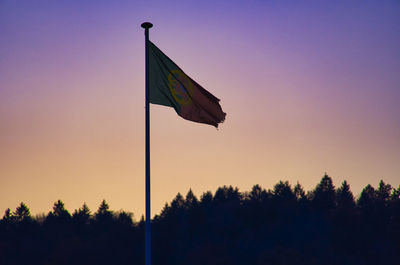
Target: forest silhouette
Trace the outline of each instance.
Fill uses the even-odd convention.
[[[227,186],[219,187],[213,195],[210,191],[203,193],[198,199],[190,189],[184,198],[179,192],[170,203],[166,203],[162,211],[152,221],[152,261],[154,265],[169,264],[173,265],[188,264],[195,265],[232,264],[301,265],[338,264],[342,265],[385,264],[400,265],[400,186],[396,189],[381,180],[376,189],[369,184],[364,188],[359,197],[355,199],[346,180],[336,190],[331,177],[325,174],[313,190],[306,192],[298,182],[293,188],[287,181],[278,183],[269,191],[256,184],[249,192],[240,192],[238,188]],[[103,200],[96,212],[92,213],[86,204],[72,213],[67,211],[62,201],[58,200],[51,211],[46,215],[31,216],[28,206],[22,202],[13,212],[8,208],[0,222],[0,265],[27,264],[56,265],[71,264],[144,264],[144,220],[134,221],[132,213],[121,211],[111,211],[107,202]]]

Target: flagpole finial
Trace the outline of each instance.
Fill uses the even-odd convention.
[[[141,27],[145,29],[149,29],[149,28],[153,27],[153,24],[149,22],[145,22],[141,24]]]

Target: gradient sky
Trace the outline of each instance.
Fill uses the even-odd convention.
[[[29,206],[33,214],[49,212],[55,200],[62,199],[70,211],[80,207],[85,201],[94,212],[104,197],[112,209],[132,211],[138,221],[144,210],[144,34],[140,24],[147,20],[154,24],[149,38],[196,81],[220,99],[227,118],[218,131],[214,127],[182,120],[171,108],[151,105],[152,213],[156,213],[179,192],[185,194],[191,187],[196,195],[223,185],[235,185],[245,192],[257,183],[269,189],[280,180],[299,181],[307,191],[316,185],[325,172],[332,176],[336,187],[346,178],[356,196],[367,183],[377,186],[380,178],[397,187],[400,179],[400,1],[337,1],[217,1],[142,1],[0,0],[0,218],[7,207],[14,209],[22,200]]]

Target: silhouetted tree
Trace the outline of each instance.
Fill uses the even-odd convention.
[[[66,224],[71,220],[71,216],[69,212],[65,209],[64,204],[61,200],[56,201],[53,206],[53,211],[49,212],[49,213],[46,218],[46,223],[51,224],[57,225]]]
[[[168,213],[170,209],[169,204],[167,203],[165,203],[164,206],[161,211],[160,215],[156,215],[156,219],[165,218]]]
[[[3,222],[7,222],[7,223],[12,221],[13,216],[11,212],[10,208],[7,208],[5,211],[3,218],[2,217]]]
[[[131,227],[133,224],[133,219],[132,221],[133,213],[126,212],[124,211],[120,211],[117,215],[117,223],[124,226]]]
[[[209,191],[203,193],[200,199],[200,203],[204,206],[210,206],[210,204],[211,204],[213,200],[213,196],[211,192]]]
[[[288,181],[282,182],[284,181],[280,181],[274,186],[273,195],[273,199],[277,200],[279,202],[294,202],[296,199],[296,197]]]
[[[260,203],[266,199],[267,197],[267,193],[264,188],[263,190],[260,185],[257,184],[252,187],[252,189],[249,194],[249,199],[253,202],[260,202]]]
[[[306,194],[302,186],[298,181],[297,183],[294,187],[293,192],[297,200],[300,201],[306,199]]]
[[[176,211],[181,209],[184,208],[185,202],[184,198],[183,197],[179,192],[174,199],[173,199],[171,203],[171,207],[170,207],[172,211],[176,212]]]
[[[390,195],[390,200],[393,202],[398,202],[400,199],[400,184],[399,187],[397,189],[393,189],[392,192],[391,197]]]
[[[59,200],[54,204],[53,208],[53,212],[54,216],[63,220],[69,220],[71,217],[70,213],[65,208],[64,203],[60,200]]]
[[[345,180],[339,188],[337,189],[336,194],[337,207],[340,209],[344,209],[351,210],[355,207],[355,204],[354,197],[350,189],[350,185],[348,184],[346,180]]]
[[[327,210],[335,208],[335,200],[336,194],[332,179],[326,174],[325,174],[318,185],[317,185],[312,194],[312,202],[315,208],[318,209],[323,210]]]
[[[192,209],[197,207],[199,202],[197,198],[194,194],[192,190],[190,188],[186,196],[186,198],[184,204],[187,209]]]
[[[372,211],[373,208],[375,208],[376,197],[375,192],[375,190],[369,183],[362,191],[359,198],[358,197],[357,205],[361,210],[366,211]]]
[[[223,187],[220,187],[216,190],[213,201],[217,204],[222,204],[226,202],[227,201],[228,193],[228,187],[224,185]]]
[[[345,179],[340,187],[336,190],[336,201],[337,203],[336,214],[333,219],[334,225],[332,225],[332,239],[335,243],[336,248],[337,247],[336,251],[342,251],[345,253],[349,251],[356,251],[356,246],[360,243],[357,241],[359,237],[356,232],[359,228],[355,202],[354,197],[350,189],[350,186]]]
[[[105,224],[111,224],[113,219],[113,215],[112,211],[109,210],[109,206],[107,202],[103,199],[97,211],[94,216],[96,222],[104,225]]]
[[[376,191],[371,185],[367,185],[362,191],[355,206],[354,197],[346,180],[336,191],[331,178],[325,175],[312,192],[306,193],[298,182],[293,189],[288,181],[280,181],[272,189],[266,190],[259,185],[254,185],[249,192],[241,193],[237,187],[227,186],[219,187],[214,195],[208,191],[202,194],[199,201],[191,189],[187,192],[185,199],[179,192],[152,221],[152,261],[154,265],[163,264],[225,264],[229,265],[258,264],[340,265],[344,264],[365,265],[376,264],[397,265],[400,258],[400,187],[396,189],[381,181]],[[144,264],[144,240],[145,222],[143,214],[138,222],[133,222],[132,213],[123,211],[113,212],[104,199],[93,217],[86,203],[71,216],[59,199],[54,205],[53,209],[47,216],[45,222],[36,222],[37,217],[32,218],[26,205],[21,203],[13,213],[8,208],[0,222],[0,264],[28,264],[32,265],[47,264],[97,264]]]
[[[380,211],[378,209],[377,194],[374,188],[369,184],[362,190],[359,199],[358,197],[357,205],[360,210],[360,214],[362,221],[362,230],[367,231],[371,236],[375,238],[377,234],[379,234],[380,230],[382,227],[381,217],[376,214]],[[378,230],[379,227],[379,232]]]
[[[31,219],[30,211],[28,207],[22,201],[18,207],[17,207],[14,216],[15,214],[16,221],[21,222],[21,221],[25,221],[29,219]]]
[[[393,189],[390,199],[389,210],[389,229],[387,229],[391,232],[389,233],[390,237],[394,243],[394,245],[397,245],[399,250],[400,248],[400,185],[397,189]]]
[[[227,200],[233,203],[239,203],[242,198],[242,195],[237,187],[233,188],[232,186],[229,186],[226,191],[226,196]]]
[[[78,223],[81,224],[89,224],[89,223],[91,216],[90,210],[85,202],[82,206],[82,207],[77,210],[75,210],[72,216],[73,220]]]
[[[378,188],[376,191],[376,196],[377,202],[383,205],[386,205],[389,200],[391,194],[392,188],[390,184],[386,184],[383,180],[380,180],[378,187]]]
[[[375,213],[374,213],[376,217],[374,220],[379,227],[380,225],[381,231],[387,230],[386,229],[386,227],[390,221],[390,208],[389,208],[391,192],[392,192],[392,188],[390,184],[386,184],[383,180],[380,180],[378,187],[376,191],[376,204]]]

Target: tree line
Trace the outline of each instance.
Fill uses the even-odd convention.
[[[306,192],[299,183],[293,186],[286,181],[280,181],[271,189],[267,190],[259,185],[254,185],[250,192],[240,192],[237,187],[227,186],[219,187],[214,194],[209,191],[205,192],[198,199],[190,189],[184,198],[179,192],[170,203],[166,203],[163,210],[152,219],[152,264],[192,264],[271,264],[275,265],[296,264],[316,265],[321,264],[359,265],[366,264],[400,264],[400,185],[397,189],[381,180],[377,188],[367,185],[356,199],[352,193],[349,184],[345,180],[337,189],[333,184],[332,178],[325,174],[313,190]],[[121,211],[111,211],[106,201],[102,201],[96,212],[92,213],[86,204],[71,214],[65,207],[62,201],[58,200],[48,214],[32,217],[28,206],[23,202],[13,211],[7,208],[0,222],[0,264],[8,265],[19,264],[144,264],[144,218],[134,221],[132,213]]]

